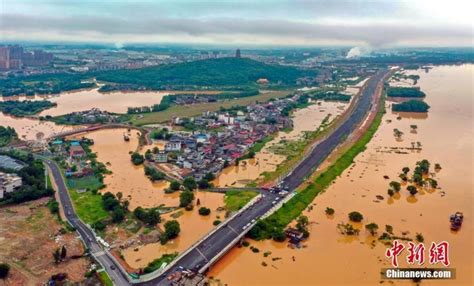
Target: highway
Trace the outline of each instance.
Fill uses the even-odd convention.
[[[362,92],[354,109],[350,115],[336,130],[314,147],[311,153],[288,175],[282,180],[281,185],[286,188],[292,190],[298,187],[305,179],[307,177],[313,173],[314,171],[337,146],[350,134],[354,131],[358,124],[360,124],[365,117],[372,104],[373,95],[375,94],[378,85],[387,73],[386,69],[378,72],[369,79],[364,90]]]
[[[171,266],[158,277],[148,275],[130,283],[126,273],[110,254],[108,251],[104,251],[96,240],[92,231],[75,215],[65,184],[58,168],[54,163],[47,160],[45,162],[50,168],[57,185],[62,206],[68,220],[78,231],[91,252],[102,265],[116,285],[168,285],[167,276],[177,271],[181,268],[202,272],[206,270],[206,265],[211,259],[224,251],[252,227],[243,228],[249,224],[253,224],[266,213],[273,208],[277,199],[282,199],[279,195],[268,192],[264,192],[261,200],[229,220],[225,221],[223,225],[206,238],[195,245],[190,251],[183,255]],[[348,135],[357,128],[369,111],[378,84],[382,82],[388,71],[384,70],[377,73],[370,78],[351,112],[345,121],[323,140],[319,142],[291,173],[286,176],[280,183],[281,187],[293,190],[299,186]]]

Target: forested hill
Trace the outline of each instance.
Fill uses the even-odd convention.
[[[138,85],[154,89],[159,89],[165,86],[170,86],[174,88],[181,86],[240,86],[254,84],[257,79],[262,78],[266,78],[272,83],[276,83],[280,81],[286,85],[296,85],[296,79],[307,75],[314,76],[315,71],[304,71],[292,67],[269,65],[249,59],[241,58],[221,58],[219,59],[210,59],[177,64],[157,66],[133,70],[117,70],[104,72],[97,75],[97,79],[100,80],[114,83]]]

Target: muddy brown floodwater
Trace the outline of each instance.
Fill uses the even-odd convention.
[[[57,107],[45,110],[39,114],[43,116],[47,115],[56,116],[74,112],[88,110],[92,108],[97,108],[111,112],[118,113],[126,113],[128,107],[150,106],[154,104],[159,104],[164,96],[169,93],[157,92],[116,92],[100,93],[97,88],[70,92],[66,92],[56,96],[51,96],[45,97],[51,101],[57,103]]]
[[[472,169],[473,133],[473,79],[474,65],[435,67],[427,73],[422,69],[417,72],[421,77],[417,84],[427,94],[426,101],[431,107],[428,116],[423,117],[401,114],[401,119],[397,120],[398,115],[388,110],[379,129],[365,151],[357,156],[354,163],[322,194],[315,198],[313,210],[304,212],[311,220],[310,237],[301,249],[291,250],[286,244],[269,241],[250,243],[261,250],[255,254],[247,248],[234,248],[210,270],[208,276],[230,285],[380,285],[380,268],[390,266],[384,255],[386,247],[380,243],[371,246],[373,239],[363,228],[359,236],[351,237],[342,236],[337,229],[337,223],[348,221],[347,214],[352,211],[360,211],[364,217],[363,224],[374,222],[380,226],[379,235],[386,225],[392,225],[397,236],[406,231],[408,237],[414,238],[417,232],[423,234],[427,251],[431,242],[449,241],[451,267],[456,269],[456,280],[445,281],[437,280],[424,280],[421,285],[473,285],[473,173]],[[434,173],[441,189],[431,190],[421,190],[413,199],[403,186],[399,196],[389,199],[387,193],[388,185],[391,180],[397,180],[403,166],[413,167],[420,159],[428,159],[432,164],[439,163],[442,167],[441,171]],[[465,217],[463,226],[458,233],[450,231],[449,216],[457,211],[462,211]],[[411,142],[421,142],[422,151],[413,151],[399,148],[411,148]],[[405,133],[398,141],[393,134],[394,127]],[[335,214],[331,217],[325,216],[325,207],[335,208]],[[395,280],[396,285],[414,283],[408,280]],[[418,125],[416,134],[409,131],[412,124]],[[398,259],[404,267],[406,252]],[[398,147],[401,152],[397,153],[390,147]],[[262,253],[272,251],[266,259]],[[376,199],[377,195],[383,196],[383,200]],[[261,266],[265,260],[267,267]],[[430,267],[425,261],[424,267]],[[385,175],[391,179],[383,179]]]
[[[264,148],[256,153],[255,158],[241,161],[239,166],[230,166],[223,170],[221,174],[213,181],[214,185],[221,187],[231,186],[236,187],[242,187],[255,180],[261,176],[265,172],[271,172],[276,170],[277,166],[285,160],[285,156],[273,153],[269,148],[281,142],[283,140],[296,140],[302,136],[305,131],[315,131],[327,115],[331,114],[330,122],[343,112],[348,105],[347,103],[333,102],[321,102],[321,105],[314,104],[302,109],[296,111],[293,115],[293,128],[289,133],[279,132],[275,138],[266,144]]]
[[[81,128],[81,126],[72,126],[58,125],[52,122],[40,121],[36,119],[28,118],[22,118],[6,115],[0,112],[0,125],[13,127],[17,133],[20,139],[27,140],[31,140],[42,139],[50,136],[51,135],[65,131],[71,130],[75,128]]]
[[[129,152],[136,151],[138,144],[138,138],[137,131],[133,130],[129,132],[125,129],[105,129],[89,133],[83,136],[94,140],[94,145],[91,146],[92,151],[97,153],[97,160],[105,164],[109,170],[113,173],[105,176],[104,182],[106,186],[101,192],[109,191],[115,194],[119,192],[123,192],[123,197],[130,201],[130,209],[134,209],[139,206],[147,208],[159,206],[163,204],[169,206],[177,206],[179,203],[179,194],[175,193],[171,194],[165,194],[164,190],[169,184],[165,181],[161,181],[153,183],[145,176],[143,165],[137,166],[133,165],[131,161]],[[124,133],[130,133],[130,141],[124,141],[123,137]]]
[[[189,211],[181,209],[171,213],[162,215],[162,226],[166,221],[175,219],[179,222],[181,229],[179,236],[175,239],[170,241],[164,246],[159,243],[152,243],[136,248],[128,248],[123,251],[124,258],[128,265],[134,268],[142,268],[147,266],[149,262],[160,257],[164,254],[168,254],[176,252],[180,253],[184,251],[214,228],[213,221],[217,219],[221,220],[225,220],[225,211],[220,209],[224,206],[223,195],[218,193],[202,192],[195,192],[195,196],[200,202],[200,206],[195,206],[193,210]],[[211,208],[211,214],[208,216],[201,216],[198,212],[199,207],[204,207]]]
[[[106,175],[104,181],[106,188],[101,192],[123,193],[123,197],[130,201],[130,211],[139,206],[146,208],[161,206],[179,206],[179,192],[165,195],[164,190],[170,184],[165,181],[153,183],[144,175],[144,166],[135,166],[131,163],[129,152],[135,151],[138,145],[138,138],[137,131],[131,130],[130,133],[125,129],[105,129],[85,134],[87,138],[93,139],[92,151],[97,152],[97,161],[107,164],[107,168],[112,171],[112,175]],[[200,206],[211,208],[211,216],[199,216],[197,206],[191,211],[179,210],[162,216],[162,224],[168,220],[177,219],[181,227],[181,232],[178,238],[163,246],[159,243],[150,244],[136,248],[125,249],[123,253],[125,260],[131,267],[136,268],[144,267],[150,262],[164,254],[183,251],[213,228],[213,221],[218,217],[224,219],[225,211],[218,212],[217,208],[224,206],[223,195],[217,193],[195,192],[197,198],[200,202]],[[126,142],[122,137],[125,132],[130,134],[130,141]],[[156,145],[160,146],[163,142],[158,141]]]

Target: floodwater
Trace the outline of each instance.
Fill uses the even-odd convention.
[[[154,104],[159,104],[164,96],[168,94],[163,92],[115,92],[99,93],[97,87],[93,89],[89,89],[71,92],[66,92],[56,96],[51,96],[45,97],[51,101],[57,103],[56,107],[44,111],[39,114],[43,116],[47,115],[56,116],[79,111],[83,111],[95,108],[115,113],[126,113],[128,107],[150,106]]]
[[[58,125],[52,122],[42,121],[36,120],[38,119],[16,117],[7,115],[0,112],[0,125],[13,127],[16,131],[20,139],[29,140],[33,140],[42,139],[50,136],[56,133],[58,133],[71,130],[75,128],[79,128],[82,126],[74,126]]]
[[[311,219],[310,236],[301,249],[289,249],[286,244],[269,241],[257,242],[251,241],[251,245],[260,249],[260,253],[254,253],[247,248],[234,248],[210,270],[208,276],[218,278],[221,282],[233,285],[379,285],[381,267],[389,267],[389,261],[383,256],[387,247],[378,242],[372,247],[373,238],[364,230],[362,225],[355,225],[363,229],[359,236],[349,237],[338,234],[337,223],[348,222],[347,214],[352,211],[360,211],[364,217],[363,224],[374,222],[380,226],[379,235],[383,232],[385,225],[392,225],[395,235],[402,236],[402,232],[413,239],[418,232],[424,236],[427,258],[431,242],[450,242],[449,256],[452,268],[456,269],[456,281],[424,280],[421,285],[473,285],[473,226],[472,222],[473,182],[472,159],[473,143],[473,124],[472,111],[474,94],[472,88],[474,65],[435,67],[427,73],[423,70],[419,71],[421,78],[417,84],[427,94],[426,101],[431,107],[428,116],[422,118],[408,114],[394,114],[388,108],[380,127],[365,151],[357,156],[353,165],[349,168],[323,193],[314,200],[312,210],[304,213]],[[439,163],[442,169],[434,175],[441,189],[423,189],[414,197],[410,197],[404,185],[399,195],[389,199],[387,192],[390,180],[397,180],[402,168],[408,166],[413,170],[415,163],[422,159],[428,159],[432,164]],[[464,212],[465,221],[459,232],[450,231],[449,216],[457,211]],[[411,147],[411,142],[421,142],[422,151],[406,150]],[[394,127],[404,132],[401,140],[395,138],[393,134]],[[336,210],[334,216],[326,216],[324,211],[328,206]],[[399,256],[400,265],[405,266],[406,251]],[[414,284],[408,280],[396,280],[394,284]],[[418,125],[416,134],[409,131],[412,124]],[[266,251],[273,252],[266,258],[262,255]],[[382,200],[376,198],[377,194],[383,196]],[[429,263],[425,262],[424,267],[429,267]],[[383,179],[385,175],[391,179]],[[265,261],[267,266],[261,264]]]
[[[242,187],[259,178],[265,172],[270,172],[275,171],[278,165],[284,161],[286,157],[282,155],[273,153],[270,148],[284,140],[297,140],[307,131],[315,131],[326,117],[330,114],[329,120],[332,121],[345,110],[348,105],[347,103],[333,102],[326,102],[322,101],[320,105],[314,104],[302,109],[297,110],[293,115],[293,129],[289,132],[279,132],[273,140],[267,143],[261,151],[257,152],[255,158],[241,161],[239,166],[230,166],[223,170],[213,182],[216,186],[223,187],[229,186],[238,187]]]
[[[223,195],[218,193],[202,192],[195,192],[195,204],[198,198],[201,206],[195,206],[192,211],[188,211],[181,209],[169,214],[162,215],[161,227],[166,221],[175,219],[180,223],[181,231],[179,235],[176,239],[169,241],[166,245],[162,245],[158,242],[145,245],[137,248],[133,247],[127,249],[123,251],[123,255],[127,264],[133,268],[142,268],[147,266],[149,262],[160,257],[164,254],[168,254],[176,252],[181,253],[197,241],[214,228],[213,223],[214,219],[220,219],[221,221],[225,219],[225,211],[217,208],[224,207]],[[211,214],[208,216],[202,216],[198,214],[199,207],[206,207],[211,209]],[[180,215],[176,218],[172,218],[176,215]]]
[[[159,104],[164,96],[170,94],[166,92],[142,91],[120,92],[122,91],[114,92],[99,93],[98,88],[94,88],[92,89],[84,89],[76,91],[65,92],[55,95],[18,96],[12,97],[0,98],[0,100],[42,100],[46,99],[57,104],[57,106],[43,111],[38,115],[44,116],[49,115],[54,116],[63,115],[69,113],[88,110],[94,108],[96,108],[114,113],[126,113],[129,106],[130,107],[152,106],[154,104]]]
[[[169,183],[165,181],[161,181],[154,183],[149,180],[145,175],[143,165],[137,166],[132,164],[129,153],[135,151],[138,145],[138,132],[132,129],[130,132],[130,141],[124,141],[123,137],[124,133],[128,133],[127,129],[104,129],[88,133],[84,136],[94,140],[94,145],[91,146],[92,151],[97,153],[97,160],[105,164],[112,174],[105,176],[104,182],[106,187],[101,191],[115,193],[122,192],[124,198],[127,198],[130,202],[130,209],[132,210],[139,206],[146,208],[157,207],[163,204],[167,206],[177,206],[179,203],[179,194],[175,193],[171,194],[165,194],[164,189],[168,187]]]

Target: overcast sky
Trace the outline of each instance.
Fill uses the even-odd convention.
[[[364,45],[373,47],[410,46],[473,46],[473,1],[465,0],[438,0],[384,1],[380,0],[362,1],[355,0],[287,1],[270,0],[238,1],[234,0],[208,1],[174,0],[165,1],[81,0],[0,0],[0,41],[25,40],[50,41],[101,42],[121,44],[134,43],[187,43],[277,45],[343,45],[347,46]]]

